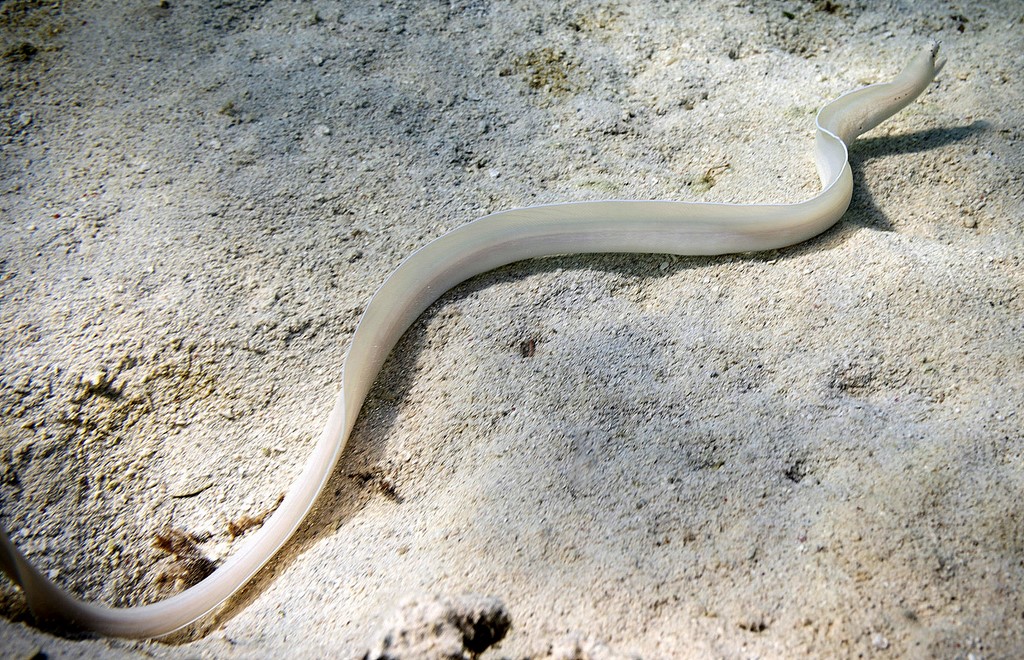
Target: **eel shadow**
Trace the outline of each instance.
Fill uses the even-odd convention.
[[[870,184],[864,180],[863,165],[868,161],[884,157],[923,152],[965,140],[976,134],[991,129],[988,122],[977,120],[968,125],[924,130],[897,136],[875,137],[859,140],[851,148],[850,158],[854,179],[854,192],[850,208],[841,222],[837,224],[842,232],[850,227],[871,228],[881,231],[894,231],[894,224],[875,203]]]
[[[872,159],[892,155],[916,153],[959,142],[990,127],[986,122],[976,121],[969,125],[913,132],[905,135],[870,138],[858,141],[851,150],[851,164],[854,174],[854,194],[850,208],[840,222],[821,235],[796,246],[756,253],[702,257],[685,257],[663,271],[660,256],[621,254],[553,256],[518,262],[474,277],[448,291],[411,325],[387,359],[368,396],[344,453],[314,507],[285,547],[238,592],[213,613],[182,630],[161,639],[165,644],[182,644],[204,637],[245,610],[283,572],[322,539],[334,534],[363,509],[373,494],[366,486],[366,478],[386,454],[389,436],[402,402],[412,388],[417,373],[414,367],[417,357],[426,344],[424,327],[442,306],[498,284],[516,281],[533,274],[565,270],[589,269],[615,273],[641,281],[668,277],[683,270],[740,261],[759,261],[787,259],[841,245],[852,232],[864,227],[892,232],[893,224],[875,202],[862,173],[863,164]]]

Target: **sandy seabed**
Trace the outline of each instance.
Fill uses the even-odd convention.
[[[240,596],[183,632],[161,641],[81,640],[36,629],[16,586],[0,582],[0,654],[18,657],[373,657],[391,640],[420,639],[396,657],[472,655],[447,625],[468,611],[501,612],[510,628],[483,658],[1014,657],[1024,652],[1024,5],[1015,0],[970,3],[891,1],[528,2],[30,1],[0,2],[0,410],[0,502],[3,524],[33,560],[77,595],[119,606],[150,602],[180,589],[235,549],[295,478],[334,401],[348,339],[369,296],[406,255],[432,238],[487,212],[531,204],[607,198],[745,202],[798,202],[817,191],[811,148],[816,108],[847,90],[892,78],[913,51],[936,39],[950,62],[923,98],[853,145],[855,200],[837,227],[802,245],[773,252],[712,258],[588,254],[526,261],[474,278],[450,291],[408,330],[375,384],[343,460],[308,523]]]

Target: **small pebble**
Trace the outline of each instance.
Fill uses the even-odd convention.
[[[98,369],[82,377],[82,384],[90,389],[97,390],[103,387],[107,381],[107,375],[105,371]]]

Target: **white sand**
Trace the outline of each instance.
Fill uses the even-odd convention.
[[[451,291],[407,332],[369,397],[351,445],[314,517],[248,589],[220,612],[166,642],[63,639],[34,628],[16,588],[0,580],[0,656],[353,657],[364,653],[404,597],[488,595],[505,603],[513,628],[485,657],[565,657],[577,639],[589,657],[1010,657],[1024,652],[1024,153],[1024,6],[1019,2],[706,2],[229,2],[2,2],[0,209],[0,499],[3,523],[32,558],[85,598],[120,605],[149,601],[172,589],[180,567],[151,543],[168,526],[200,538],[199,552],[214,561],[232,552],[228,523],[267,511],[294,478],[333,402],[347,341],[369,296],[405,255],[445,231],[489,211],[537,203],[617,197],[743,202],[800,200],[817,188],[810,156],[814,111],[851,88],[892,78],[915,48],[937,38],[950,63],[926,96],[853,147],[856,197],[836,229],[791,250],[720,258],[588,255],[523,262],[477,278]]]

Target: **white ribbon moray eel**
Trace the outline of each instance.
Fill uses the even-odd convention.
[[[477,219],[440,237],[414,252],[388,277],[370,301],[354,333],[343,367],[341,392],[307,463],[272,516],[237,551],[202,581],[163,601],[130,608],[115,608],[84,602],[57,586],[29,562],[0,527],[0,567],[21,588],[36,622],[107,636],[146,638],[168,634],[207,614],[239,590],[291,537],[317,498],[344,449],[363,402],[388,354],[411,323],[448,289],[470,277],[518,260],[566,253],[667,253],[681,255],[712,255],[776,249],[806,240],[831,227],[848,209],[854,184],[848,158],[848,144],[909,104],[928,87],[945,62],[936,58],[938,47],[931,44],[917,53],[894,80],[852,91],[824,106],[817,115],[814,155],[823,190],[816,196],[800,203],[746,205],[650,201],[600,201],[544,205],[499,212]]]

